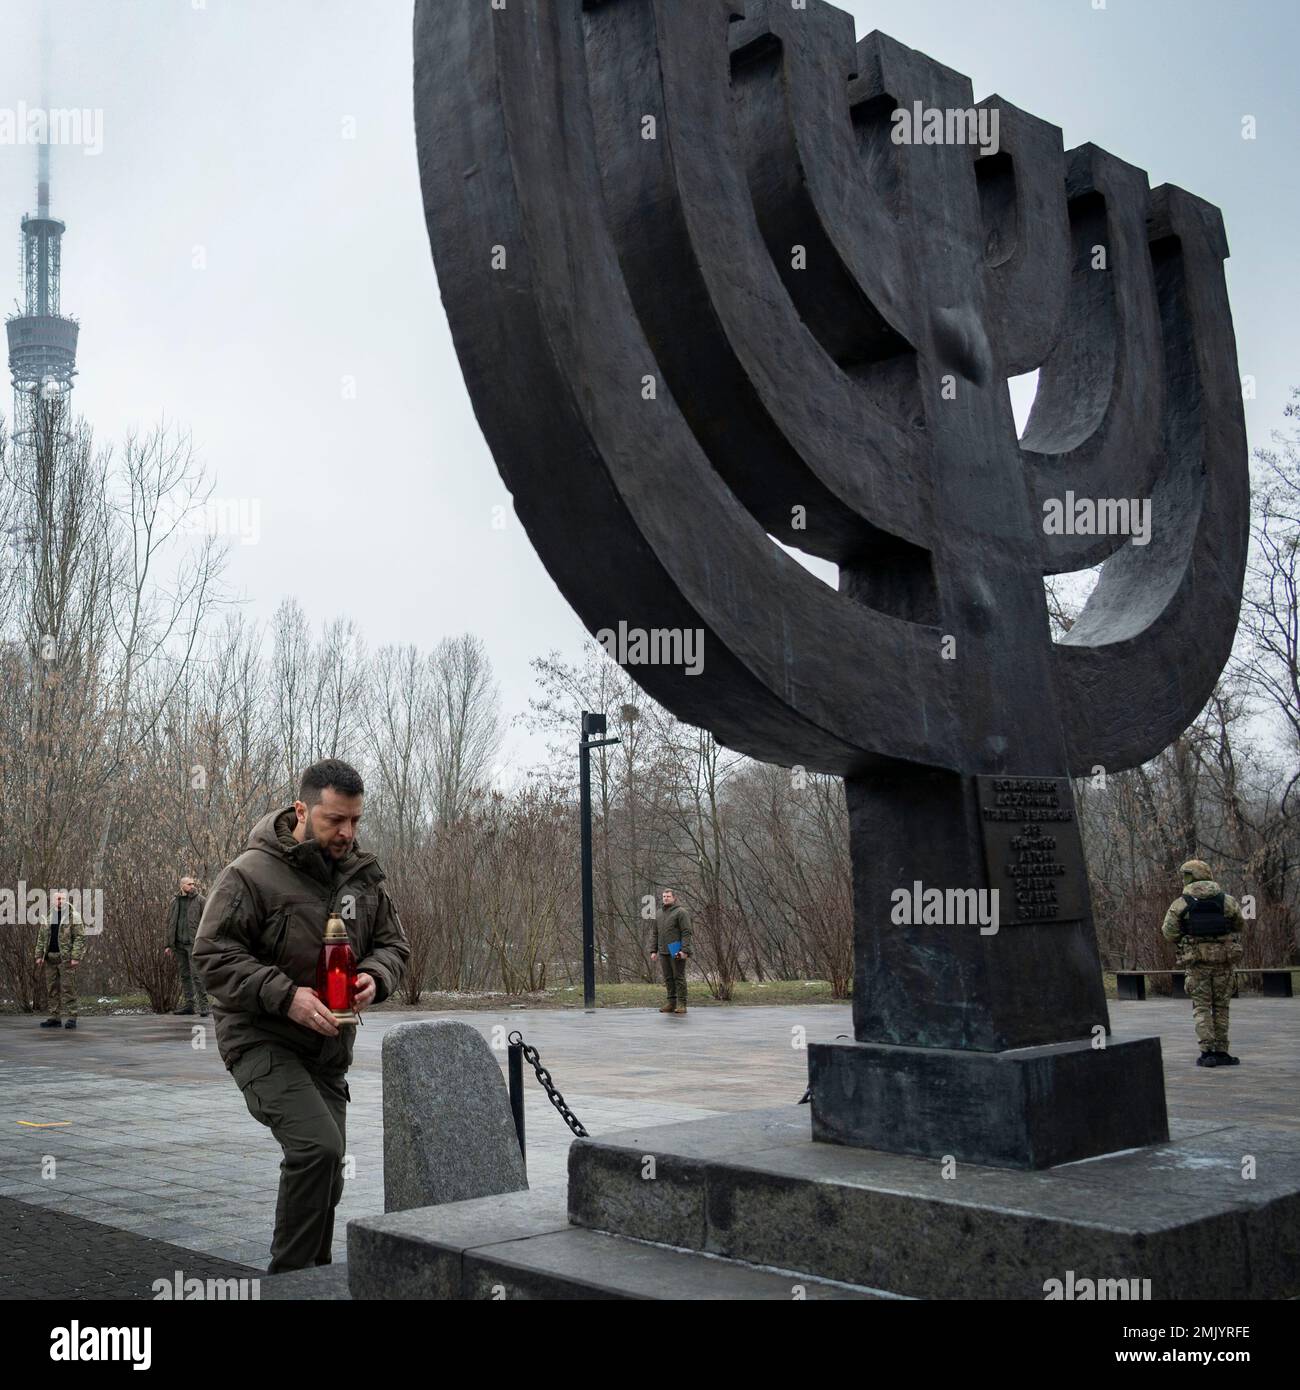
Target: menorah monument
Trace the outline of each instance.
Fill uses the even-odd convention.
[[[529,538],[588,628],[702,633],[703,666],[630,665],[636,682],[675,714],[753,758],[845,778],[854,882],[854,1039],[809,1048],[815,1139],[1033,1169],[1168,1138],[1159,1040],[1111,1038],[1071,780],[1138,766],[1169,744],[1200,711],[1226,661],[1236,628],[1248,533],[1247,457],[1220,213],[1092,144],[1065,152],[1060,130],[994,96],[975,104],[969,79],[876,32],[856,42],[852,18],[822,0],[437,0],[416,9],[416,116],[426,215],[442,295],[475,411]],[[1102,565],[1099,581],[1067,636],[1052,640],[1043,578]],[[1121,512],[1149,506],[1148,534],[1048,520]],[[1038,368],[1039,390],[1019,438],[1007,381]],[[838,591],[801,566],[776,540],[838,566]],[[996,929],[950,911],[975,900],[998,903]]]

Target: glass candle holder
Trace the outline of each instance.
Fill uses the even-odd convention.
[[[317,968],[316,991],[320,999],[340,1026],[355,1025],[358,1021],[355,1009],[355,998],[357,982],[357,961],[349,941],[344,923],[337,914],[332,914],[328,920]]]

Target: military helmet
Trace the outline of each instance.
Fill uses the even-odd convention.
[[[1183,864],[1180,871],[1185,879],[1194,882],[1213,880],[1213,872],[1207,862],[1197,859],[1192,859]]]

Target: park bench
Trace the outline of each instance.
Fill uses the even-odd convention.
[[[1122,1001],[1140,1001],[1146,999],[1146,980],[1148,976],[1171,975],[1175,991],[1183,989],[1186,972],[1177,970],[1116,971],[1117,998]],[[1239,968],[1234,971],[1236,976],[1249,975],[1258,975],[1262,977],[1262,994],[1268,997],[1293,998],[1292,970],[1288,967],[1275,968]],[[1238,992],[1237,983],[1234,979],[1234,998]]]

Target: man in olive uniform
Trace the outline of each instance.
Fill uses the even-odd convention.
[[[53,1013],[39,1026],[46,1028],[76,1029],[77,1023],[77,997],[74,976],[84,951],[85,931],[78,908],[68,901],[67,894],[61,890],[54,893],[49,911],[42,916],[36,947],[36,961],[43,962],[48,1006],[53,1008]]]
[[[208,1002],[201,979],[192,967],[192,954],[195,937],[205,903],[204,897],[197,892],[197,884],[193,877],[187,876],[179,880],[179,891],[172,901],[168,915],[166,955],[175,955],[185,1003],[173,1012],[178,1015],[194,1015],[197,998],[199,1015],[206,1017],[209,1013]]]
[[[693,936],[689,912],[676,903],[673,889],[664,889],[661,899],[663,910],[653,918],[650,948],[650,960],[660,960],[668,1001],[658,1012],[685,1016],[687,1009],[686,962],[688,958]],[[674,954],[669,948],[680,942],[680,949]]]
[[[1186,971],[1185,991],[1192,998],[1194,1023],[1200,1047],[1197,1066],[1238,1065],[1239,1059],[1229,1053],[1229,1013],[1235,969],[1244,953],[1241,935],[1245,925],[1239,904],[1214,881],[1211,868],[1204,861],[1191,860],[1180,866],[1184,882],[1184,894],[1172,903],[1162,923],[1162,936],[1178,943],[1178,965]]]
[[[398,986],[411,953],[376,857],[361,850],[355,839],[365,793],[361,777],[347,764],[330,758],[305,770],[296,802],[261,819],[251,832],[248,848],[219,874],[205,906],[193,955],[212,1003],[218,1047],[254,1118],[270,1129],[284,1152],[269,1273],[331,1263],[335,1207],[342,1196],[348,1073],[356,1028],[338,1025],[313,988],[326,925],[332,913],[342,917],[358,964],[357,1011],[389,996]]]

